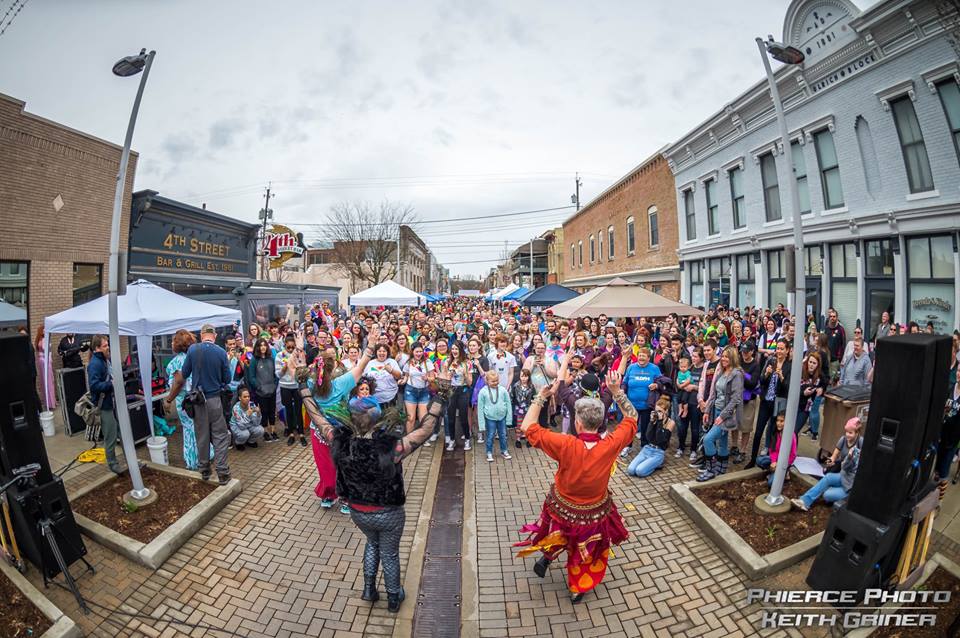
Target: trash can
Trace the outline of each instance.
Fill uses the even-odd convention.
[[[828,456],[832,453],[838,440],[843,434],[845,424],[851,418],[859,416],[861,412],[869,408],[871,390],[870,386],[839,386],[830,390],[824,394],[823,413],[819,437],[821,458]]]
[[[166,437],[158,437],[154,436],[146,439],[147,447],[149,451],[151,462],[163,465],[169,465],[168,452],[168,445]]]
[[[54,412],[50,411],[44,411],[40,413],[40,422],[43,434],[46,437],[52,437],[55,435]]]

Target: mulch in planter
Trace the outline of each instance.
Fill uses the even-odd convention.
[[[144,483],[148,488],[157,492],[159,498],[153,503],[130,513],[123,508],[123,496],[130,491],[131,485],[128,473],[115,478],[70,503],[74,511],[111,529],[143,543],[149,543],[179,519],[194,506],[216,489],[217,484],[154,470],[149,467],[141,470]]]
[[[764,556],[815,535],[825,530],[832,508],[820,500],[807,512],[794,509],[784,515],[763,515],[755,510],[754,503],[757,496],[770,492],[765,478],[748,478],[743,480],[693,490],[694,494],[700,499],[760,555]],[[797,498],[810,487],[807,483],[794,477],[784,483],[783,494],[785,498]]]
[[[960,632],[960,580],[942,568],[937,568],[920,588],[926,591],[952,591],[949,603],[935,605],[937,619],[934,627],[898,627],[888,626],[879,628],[872,634],[870,638],[937,638],[957,636]],[[917,602],[906,604],[897,611],[902,612],[909,612],[911,607],[922,606],[935,606],[930,603]],[[932,613],[934,610],[924,610],[916,613]]]
[[[42,612],[5,576],[0,573],[0,638],[34,638],[40,636],[53,625]]]

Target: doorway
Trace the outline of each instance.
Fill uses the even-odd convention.
[[[888,312],[892,320],[894,313],[895,296],[893,279],[869,279],[865,280],[866,296],[867,322],[863,335],[873,341],[876,337],[875,332],[879,324],[883,312]]]

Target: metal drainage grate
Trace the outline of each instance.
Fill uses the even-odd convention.
[[[463,513],[464,470],[465,462],[462,454],[443,454],[437,488],[433,503],[416,609],[414,615],[414,635],[428,637],[460,637],[461,606],[461,557]]]

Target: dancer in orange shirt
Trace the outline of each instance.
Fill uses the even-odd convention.
[[[534,566],[535,573],[542,578],[550,564],[563,551],[567,552],[568,583],[572,602],[577,603],[601,582],[606,570],[611,545],[618,545],[627,539],[628,532],[607,489],[612,468],[620,451],[631,443],[637,429],[637,411],[621,388],[622,375],[612,370],[606,377],[606,384],[624,417],[613,432],[600,435],[597,430],[604,421],[605,411],[603,401],[592,398],[580,398],[575,405],[576,437],[550,431],[537,423],[540,411],[557,388],[557,383],[544,387],[534,400],[520,427],[533,447],[541,449],[559,464],[554,483],[547,495],[538,521],[523,527],[520,531],[531,536],[517,544],[519,558],[541,551],[543,555]]]

